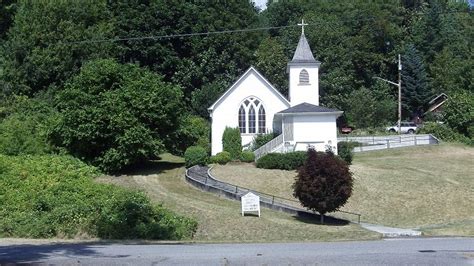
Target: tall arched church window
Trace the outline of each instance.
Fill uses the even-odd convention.
[[[266,125],[265,110],[263,106],[260,106],[258,113],[258,133],[265,133],[266,131]]]
[[[307,70],[304,69],[300,71],[299,78],[299,84],[309,84],[309,75],[307,71]]]
[[[241,105],[241,107],[239,109],[239,125],[240,133],[246,133],[246,114],[245,109],[243,105]]]
[[[266,133],[266,114],[262,102],[254,97],[250,97],[245,99],[241,104],[238,111],[238,123],[241,134],[245,134]]]
[[[256,121],[255,110],[253,106],[250,106],[249,113],[249,133],[256,133]]]

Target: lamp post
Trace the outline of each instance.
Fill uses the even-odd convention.
[[[398,58],[398,83],[393,82],[379,77],[375,77],[373,78],[379,79],[388,83],[394,85],[398,87],[398,133],[401,134],[401,69],[402,71],[401,57],[399,53]]]

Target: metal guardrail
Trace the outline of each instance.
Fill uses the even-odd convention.
[[[402,135],[380,136],[353,137],[339,137],[338,141],[354,142],[358,142],[364,144],[361,146],[354,147],[353,151],[356,152],[369,151],[385,149],[404,147],[423,145],[428,145],[439,144],[439,140],[431,134],[426,134],[424,135]]]
[[[302,208],[300,202],[294,199],[288,199],[252,189],[241,186],[239,186],[222,181],[219,180],[212,176],[211,172],[212,167],[207,170],[207,174],[205,176],[201,176],[203,182],[198,181],[200,180],[192,179],[201,183],[206,186],[225,191],[225,192],[233,194],[235,199],[237,199],[249,192],[251,192],[259,196],[262,203],[265,203],[275,207],[282,208],[288,208],[292,210],[302,211],[306,212],[306,210]],[[358,213],[339,210],[331,213],[340,213],[352,215],[357,217],[357,223],[361,223],[361,214]],[[186,177],[191,178],[188,173],[189,168],[186,171]]]
[[[255,160],[257,160],[264,155],[270,152],[271,152],[279,146],[283,144],[283,134],[281,134],[279,135],[267,143],[256,150],[254,152],[255,156]]]

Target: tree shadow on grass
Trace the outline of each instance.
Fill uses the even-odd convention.
[[[115,175],[148,175],[159,174],[165,171],[183,167],[185,163],[181,162],[172,162],[160,160],[152,160],[144,162],[138,163],[127,167]]]
[[[304,223],[311,224],[323,225],[332,226],[343,226],[347,225],[351,222],[350,221],[333,217],[331,216],[324,215],[324,221],[325,222],[321,223],[321,216],[318,214],[306,212],[298,212],[297,216],[293,216],[296,220]]]

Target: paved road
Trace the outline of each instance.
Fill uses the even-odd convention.
[[[375,241],[336,242],[330,243],[283,243],[261,244],[124,244],[111,243],[107,244],[84,243],[80,244],[47,244],[7,243],[0,241],[0,264],[19,263],[27,263],[57,265],[152,265],[474,265],[474,238],[419,238],[415,239],[395,239]]]

